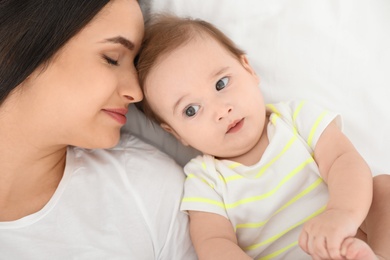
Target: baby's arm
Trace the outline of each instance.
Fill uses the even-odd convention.
[[[329,201],[326,210],[321,214],[307,222],[304,226],[299,239],[299,245],[308,253],[316,258],[325,259],[333,258],[341,259],[340,254],[341,243],[348,237],[355,236],[357,230],[367,215],[372,199],[372,176],[369,167],[348,139],[339,129],[333,121],[325,130],[322,134],[316,146],[314,156],[319,168],[321,175],[328,186],[329,192]]]
[[[193,244],[200,260],[209,259],[230,259],[238,260],[251,259],[238,245],[236,236],[230,221],[224,217],[217,214],[197,211],[189,211],[190,219],[190,233]]]

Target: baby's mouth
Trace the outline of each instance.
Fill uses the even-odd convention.
[[[242,127],[244,123],[244,118],[241,118],[243,119],[233,121],[227,128],[226,134],[230,133],[235,133],[239,131]]]

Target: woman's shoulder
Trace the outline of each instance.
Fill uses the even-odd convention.
[[[160,170],[169,169],[173,169],[178,170],[182,173],[182,167],[179,166],[174,159],[159,149],[152,145],[131,134],[127,133],[122,135],[122,137],[118,145],[110,150],[114,152],[123,152],[123,156],[133,165],[138,164],[150,168],[154,170],[158,169]]]
[[[123,175],[122,177],[134,179],[134,178],[138,179],[138,176],[142,176],[141,180],[147,180],[151,181],[160,180],[164,180],[181,184],[184,180],[184,176],[183,169],[170,157],[155,147],[145,142],[132,134],[124,133],[119,142],[115,147],[108,149],[96,149],[90,150],[79,148],[73,148],[74,160],[76,165],[93,172],[100,172],[104,171],[113,174],[114,172]]]

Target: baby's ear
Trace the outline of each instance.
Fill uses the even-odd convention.
[[[250,73],[254,76],[258,78],[258,77],[255,71],[250,64],[248,59],[246,55],[241,55],[240,57],[240,61],[243,67]]]
[[[160,126],[167,132],[171,134],[185,146],[189,146],[189,144],[183,140],[177,132],[171,127],[167,124],[165,123],[161,123]]]

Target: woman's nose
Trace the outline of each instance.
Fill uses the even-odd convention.
[[[126,78],[126,79],[124,83],[123,84],[124,86],[121,94],[130,103],[133,103],[141,101],[143,99],[143,95],[139,82],[137,73],[133,72]]]

